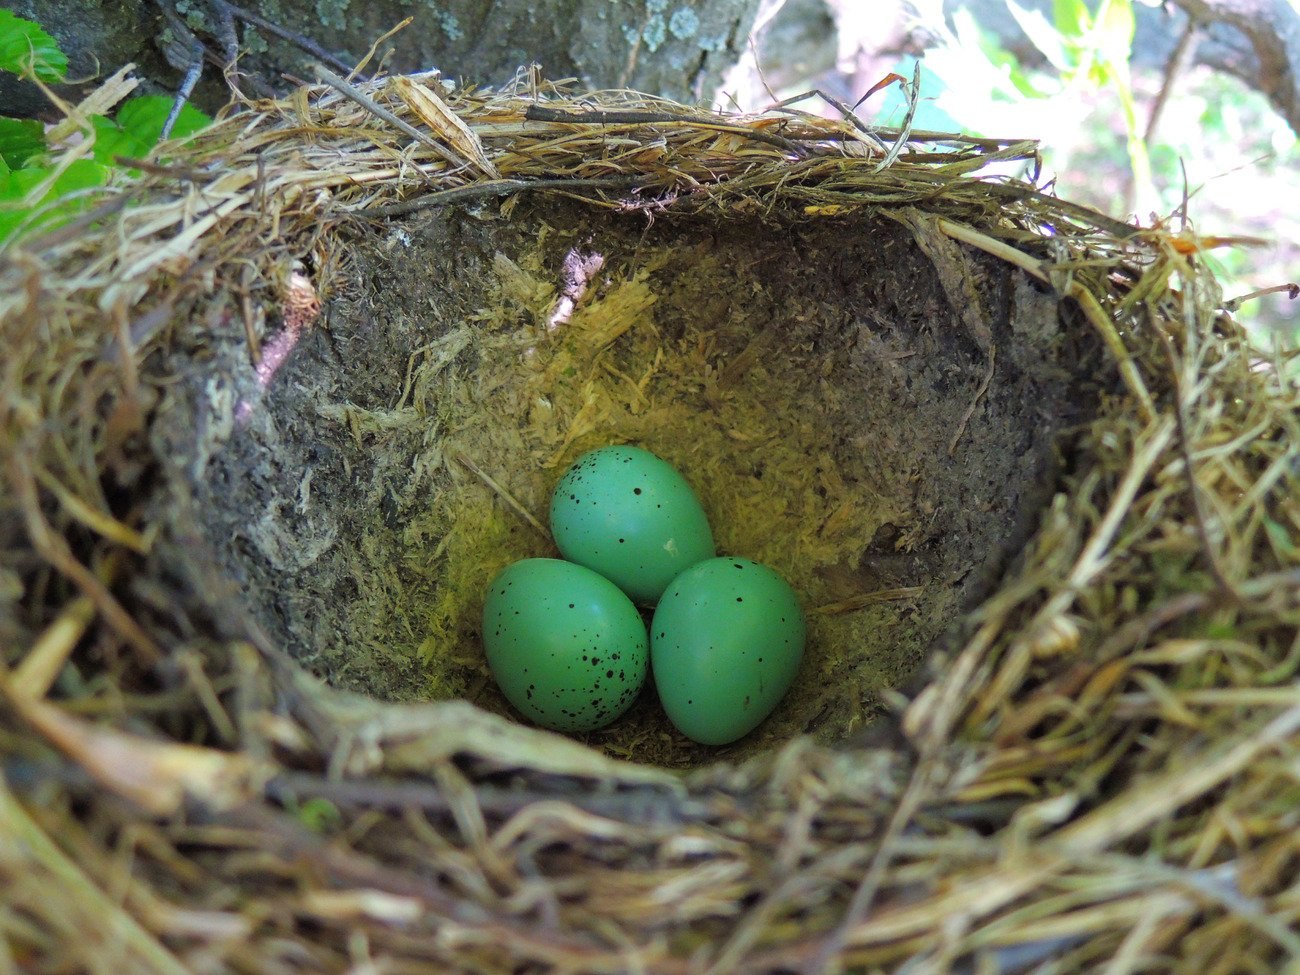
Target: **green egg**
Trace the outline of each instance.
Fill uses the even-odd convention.
[[[794,680],[802,658],[806,634],[804,618],[793,590],[780,575],[767,566],[742,558],[720,557],[701,562],[674,578],[658,603],[651,627],[651,663],[658,692],[669,719],[685,736],[706,745],[722,745],[736,740],[754,729],[773,711]]]
[[[551,527],[554,540],[565,558],[594,570],[614,582],[638,604],[652,607],[673,577],[698,562],[715,556],[715,545],[707,518],[691,487],[675,468],[646,450],[630,446],[610,446],[580,456],[559,481],[551,503]]]
[[[642,617],[628,597],[610,581],[583,566],[555,559],[527,559],[508,566],[492,582],[485,601],[482,634],[489,667],[506,697],[525,717],[544,727],[565,732],[584,732],[603,727],[621,716],[632,704],[645,681],[648,668],[648,640]]]

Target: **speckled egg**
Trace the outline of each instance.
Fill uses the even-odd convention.
[[[552,559],[528,559],[510,565],[493,580],[485,599],[482,636],[488,662],[495,679],[509,701],[527,718],[544,727],[565,732],[588,732],[611,723],[630,707],[644,683],[648,668],[648,639],[640,612],[618,587],[594,571],[573,563]]]
[[[640,605],[653,606],[671,580],[682,571],[715,554],[714,540],[706,515],[691,487],[674,467],[648,451],[632,446],[611,446],[591,451],[578,458],[559,481],[551,503],[551,528],[555,542],[565,558],[585,566],[610,579]]]
[[[658,693],[669,719],[685,736],[706,745],[722,745],[737,740],[758,726],[775,708],[795,679],[805,644],[805,622],[795,593],[779,574],[767,566],[743,558],[721,557],[701,562],[674,578],[658,603],[651,627],[651,661]]]

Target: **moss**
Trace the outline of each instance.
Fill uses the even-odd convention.
[[[695,12],[688,7],[683,7],[675,11],[669,20],[668,27],[673,36],[679,39],[687,39],[696,35],[699,27],[699,19]]]
[[[448,12],[438,15],[438,22],[443,31],[450,40],[454,42],[462,39],[464,35],[459,23],[458,18],[453,14]]]
[[[285,12],[282,5],[281,0],[263,0],[259,8],[262,16],[267,19],[275,23],[285,23]]]
[[[663,17],[658,14],[654,14],[648,20],[641,33],[642,39],[648,51],[654,53],[666,38],[666,29]]]
[[[208,26],[205,5],[197,0],[174,0],[173,5],[175,11],[186,23],[192,30],[206,30]]]
[[[341,31],[348,28],[347,18],[348,0],[316,0],[315,7],[318,16],[323,27]]]
[[[262,54],[269,51],[269,46],[258,30],[253,25],[245,25],[242,34],[242,47],[245,52],[251,54]]]

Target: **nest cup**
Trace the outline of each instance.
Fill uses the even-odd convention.
[[[515,559],[559,556],[543,524],[555,481],[581,452],[611,443],[635,442],[672,462],[694,485],[715,528],[719,550],[769,563],[794,584],[811,619],[808,652],[795,688],[763,730],[728,752],[697,748],[666,724],[651,688],[630,717],[586,739],[619,758],[675,766],[752,753],[801,734],[841,741],[880,713],[882,693],[908,683],[929,651],[1023,545],[1050,495],[1057,435],[1096,397],[1064,362],[1086,361],[1087,352],[1063,337],[1056,306],[1020,272],[983,255],[954,263],[979,308],[965,317],[907,226],[868,216],[825,218],[798,213],[714,218],[620,212],[562,199],[521,203],[508,215],[447,209],[399,220],[334,244],[346,252],[327,326],[303,335],[280,373],[261,389],[241,331],[203,344],[207,367],[178,356],[171,368],[184,377],[161,455],[175,459],[180,500],[168,497],[158,517],[181,516],[177,534],[205,541],[176,551],[186,561],[204,552],[268,635],[329,683],[392,701],[467,700],[498,714],[513,715],[486,671],[478,629],[489,580]]]
[[[176,958],[269,973],[296,951],[318,971],[347,971],[360,950],[448,970],[767,971],[962,963],[1012,972],[1054,957],[1066,970],[1151,951],[1193,967],[1208,942],[1226,958],[1283,959],[1298,948],[1282,923],[1242,923],[1233,893],[1282,918],[1289,811],[1267,798],[1295,788],[1298,571],[1294,399],[1285,364],[1253,353],[1195,258],[1195,237],[1138,231],[1009,179],[971,178],[986,165],[1032,161],[1034,145],[822,121],[791,111],[755,118],[717,116],[625,91],[592,98],[531,80],[508,92],[455,91],[431,76],[304,90],[283,103],[254,103],[183,145],[163,146],[139,183],[113,189],[80,222],[10,248],[2,317],[20,380],[3,414],[12,496],[4,502],[5,706],[13,715],[0,830],[75,836],[87,884],[69,880],[67,852],[52,841],[0,862],[16,904],[46,925],[14,935],[26,956],[76,967],[85,892],[116,877],[111,845],[126,829],[151,851],[129,865],[134,888],[192,909],[184,918],[129,905],[112,960],[162,971]],[[770,563],[791,581],[809,613],[809,649],[794,689],[761,728],[723,751],[692,745],[666,724],[650,688],[623,720],[578,742],[521,725],[489,679],[477,630],[487,581],[512,560],[556,554],[543,522],[551,490],[568,463],[590,448],[628,441],[672,461],[699,492],[722,551]],[[1245,834],[1209,826],[1228,806],[1254,824]],[[1161,927],[1143,929],[1129,901],[1160,906]],[[1214,891],[1189,895],[1184,872],[1211,870]]]

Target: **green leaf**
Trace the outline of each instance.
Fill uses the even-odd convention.
[[[80,191],[104,185],[109,178],[110,169],[90,159],[81,159],[75,161],[59,174],[38,200],[33,201],[28,198],[54,171],[54,167],[29,167],[9,172],[0,189],[0,243],[9,237],[19,225],[27,223],[26,231],[37,227],[48,228],[63,222],[85,208],[91,202],[85,197],[70,197]],[[39,215],[32,219],[32,214],[39,210]]]
[[[319,797],[312,797],[302,803],[297,810],[297,816],[300,822],[307,828],[317,833],[326,833],[334,831],[340,827],[343,821],[343,817],[338,807],[326,799]]]
[[[1030,41],[1057,70],[1066,74],[1077,66],[1077,59],[1059,30],[1049,23],[1041,11],[1024,9],[1012,0],[1008,0],[1007,5],[1008,9]]]
[[[970,89],[972,85],[985,86],[988,100],[1016,104],[1027,98],[1048,98],[1048,92],[1041,90],[1023,70],[1017,57],[1001,45],[997,37],[982,28],[967,8],[960,8],[953,13],[953,22],[959,50],[967,53],[968,59],[964,65],[953,65],[954,71],[943,80],[948,88],[964,87]]]
[[[115,121],[102,116],[93,116],[91,121],[95,132],[94,159],[101,164],[115,165],[118,156],[140,158],[148,153],[152,145],[123,130]]]
[[[1014,62],[1007,66],[1008,74],[1008,79],[1018,92],[1025,98],[1044,99],[1051,97],[1053,92],[1036,83],[1022,68],[1018,62]]]
[[[1127,65],[1130,57],[1136,24],[1131,0],[1102,0],[1102,5],[1098,12],[1095,26],[1096,46],[1100,55],[1099,59],[1116,65],[1121,64]]]
[[[65,78],[68,67],[67,58],[59,48],[56,41],[36,23],[17,16],[8,10],[0,9],[0,69],[25,77],[33,77],[45,83],[57,83]]]
[[[127,100],[115,115],[118,126],[146,146],[150,148],[158,143],[164,125],[172,109],[173,98],[163,95],[146,95]],[[183,138],[209,125],[212,121],[210,117],[187,103],[182,108],[171,132],[171,139]]]
[[[1092,29],[1092,17],[1084,0],[1053,0],[1053,21],[1058,34],[1068,42],[1079,43]]]
[[[109,175],[108,168],[90,159],[81,159],[72,162],[56,180],[47,198],[61,196],[83,190],[105,185]]]
[[[1240,638],[1240,632],[1237,626],[1230,620],[1216,620],[1208,623],[1204,631],[1205,637],[1212,640],[1228,640]]]
[[[32,157],[44,152],[46,145],[43,125],[38,121],[0,117],[0,156],[10,169],[21,169]]]

